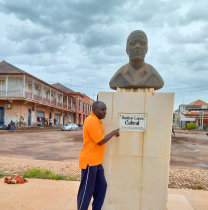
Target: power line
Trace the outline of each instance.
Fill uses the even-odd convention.
[[[96,89],[100,90],[107,89],[107,88],[100,87],[88,86],[76,85],[72,85],[72,83],[70,80],[70,84],[66,83],[60,83],[63,85],[70,87],[71,90],[71,87],[79,87],[83,88]],[[49,81],[46,82],[53,84],[55,82]]]

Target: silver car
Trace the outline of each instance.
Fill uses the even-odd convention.
[[[77,125],[73,123],[69,123],[69,124],[64,125],[61,130],[64,131],[70,131],[74,130],[77,131],[78,129],[78,125]]]

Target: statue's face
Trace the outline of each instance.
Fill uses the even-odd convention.
[[[127,45],[127,53],[129,56],[130,60],[134,60],[143,61],[147,52],[147,41],[145,36],[141,33],[134,33],[130,38]]]

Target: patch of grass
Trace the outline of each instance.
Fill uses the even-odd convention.
[[[33,168],[34,169],[29,169],[21,174],[24,178],[33,178],[44,179],[61,180],[73,181],[77,181],[77,179],[69,176],[64,176],[57,174],[55,174],[49,170],[45,169]]]
[[[169,183],[171,184],[168,184],[168,188],[176,188],[176,187],[173,183]]]
[[[198,184],[200,185],[186,185],[185,187],[189,189],[198,190],[206,190],[206,188],[202,185]]]
[[[0,178],[9,177],[13,176],[15,175],[8,174],[0,173]]]

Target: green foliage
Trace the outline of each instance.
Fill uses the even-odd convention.
[[[34,178],[45,179],[60,180],[75,181],[78,180],[72,177],[59,175],[57,174],[55,174],[49,170],[43,169],[35,168],[33,169],[29,169],[22,174],[23,177],[26,178]]]
[[[195,129],[196,127],[196,123],[187,123],[187,129]]]
[[[196,190],[206,190],[206,188],[202,185],[186,185],[185,188]]]
[[[174,185],[176,184],[170,183],[168,184],[168,188],[178,188]]]
[[[8,174],[0,173],[0,178],[6,177],[10,177],[15,175]]]

